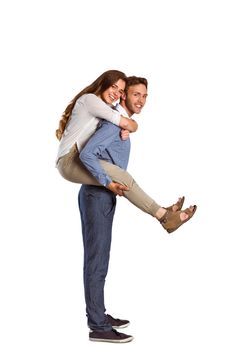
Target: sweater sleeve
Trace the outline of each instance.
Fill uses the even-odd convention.
[[[85,100],[86,107],[89,113],[95,117],[106,120],[118,126],[119,126],[121,117],[120,113],[118,111],[114,110],[108,105],[98,97],[94,94],[87,94]]]

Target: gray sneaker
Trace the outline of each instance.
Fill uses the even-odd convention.
[[[117,329],[125,328],[125,327],[129,326],[130,322],[127,320],[122,320],[117,318],[113,318],[111,315],[107,314],[106,316],[108,321],[112,326],[112,328]]]
[[[104,342],[119,343],[124,343],[129,342],[133,340],[133,337],[129,335],[124,334],[119,332],[114,329],[113,329],[110,331],[105,332],[99,331],[93,331],[89,333],[89,340],[94,341]]]

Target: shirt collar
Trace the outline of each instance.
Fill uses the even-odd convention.
[[[127,118],[130,118],[128,114],[124,108],[118,103],[115,107],[115,109],[119,112],[120,112],[121,115]]]

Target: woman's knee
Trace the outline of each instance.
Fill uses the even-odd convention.
[[[127,172],[123,172],[119,175],[121,176],[116,176],[116,180],[115,178],[114,181],[122,184],[128,187],[130,191],[133,187],[135,182],[132,176]]]

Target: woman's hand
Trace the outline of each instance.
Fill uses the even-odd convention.
[[[121,139],[124,141],[128,139],[129,137],[130,132],[129,131],[125,129],[121,129],[120,136],[121,134]]]
[[[125,129],[131,132],[135,132],[137,130],[138,126],[137,122],[135,120],[121,116],[120,122],[119,126],[123,129]]]
[[[121,196],[125,195],[123,191],[127,191],[128,189],[128,187],[118,183],[112,182],[106,187],[110,190],[115,194]]]

